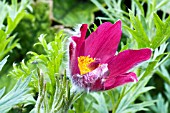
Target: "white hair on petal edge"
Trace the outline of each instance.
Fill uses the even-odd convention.
[[[72,42],[74,49],[76,46],[76,45],[75,41],[70,38],[69,39],[71,44]]]
[[[76,25],[74,28],[73,26],[73,30],[69,29],[64,29],[64,32],[65,30],[68,34],[69,32],[69,35],[79,37],[81,36],[81,32],[80,29],[82,25],[83,24],[80,24]]]
[[[79,92],[83,92],[85,89],[80,87],[74,83],[72,81],[71,93]]]
[[[103,71],[102,69],[102,75],[103,75],[108,72],[109,68],[108,70],[108,64],[104,64],[102,65],[103,69],[102,67]]]
[[[130,76],[132,80],[133,78],[134,83],[136,83],[138,81],[134,78],[136,77],[131,76]]]
[[[65,47],[69,49],[67,49],[66,50],[66,57],[67,55],[66,60],[66,73],[68,74],[66,74],[68,78],[69,76],[69,79],[71,75],[70,68],[69,60],[70,60],[69,50],[70,43],[76,43],[72,41],[71,38],[68,38],[68,40],[66,46],[68,47]]]
[[[71,73],[70,64],[70,60],[69,49],[66,51],[66,55],[68,56],[67,59],[67,65],[66,69],[67,77],[71,79]],[[76,42],[75,44],[74,40],[71,39],[71,36],[68,40],[67,48],[69,48],[69,46],[71,42],[73,44],[73,48],[76,48]],[[74,50],[73,52],[75,52]]]
[[[74,30],[72,33],[73,37],[74,36],[80,37],[81,35],[81,33],[80,29],[82,25],[83,24],[79,24],[73,28]]]

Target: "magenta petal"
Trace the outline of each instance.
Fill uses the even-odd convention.
[[[106,81],[105,80],[104,86],[104,90],[108,90],[116,87],[130,82],[137,82],[138,80],[136,74],[132,72],[128,73],[126,73],[121,75],[115,76],[117,77],[111,76],[110,75]]]
[[[70,51],[69,50],[70,56],[70,65],[71,75],[75,74],[80,73],[78,66],[77,56],[76,53],[77,55],[76,50],[76,46],[77,45],[73,44],[73,41],[70,45],[69,49]]]
[[[104,88],[103,87],[103,86],[105,78],[107,77],[109,73],[108,70],[107,64],[103,64],[91,72],[88,73],[83,75],[76,74],[72,76],[73,82],[75,85],[86,90],[93,91],[98,91]]]
[[[87,24],[82,24],[81,28],[80,29],[81,35],[80,33],[81,36],[80,37],[74,36],[72,36],[72,38],[74,41],[76,45],[76,52],[78,56],[79,54],[82,50],[82,46],[85,41],[85,38],[87,30]]]
[[[72,74],[76,74],[80,73],[79,71],[77,57],[81,54],[85,54],[83,53],[84,51],[84,46],[83,48],[84,43],[87,30],[87,24],[83,24],[80,29],[81,35],[80,37],[75,36],[71,37],[73,41],[73,43],[72,41],[69,48],[70,58],[70,67],[72,72],[70,73]]]
[[[87,26],[89,25],[85,24],[82,24],[82,26],[80,28],[80,37],[76,36],[72,36],[72,38],[75,42],[79,44],[81,42],[79,41],[84,41],[85,39],[86,34],[87,30]]]
[[[106,22],[100,25],[95,32],[91,33],[89,37],[86,39],[85,44],[85,55],[90,55],[92,57],[96,58],[100,58],[101,60],[101,62],[105,62],[110,56],[114,55],[118,47],[118,46],[121,36],[122,31],[121,30],[121,21],[117,21],[115,24],[109,23],[111,22]]]
[[[126,50],[122,52],[121,52],[116,56],[114,56],[107,61],[108,62],[108,66],[110,73],[109,77],[110,76],[115,76],[125,73],[134,66],[143,61],[148,60],[151,56],[151,50],[147,48],[143,48],[145,49],[135,50]]]

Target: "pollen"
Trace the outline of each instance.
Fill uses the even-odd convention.
[[[93,69],[92,70],[89,66],[93,61],[94,63],[95,59],[88,56],[82,56],[78,57],[78,65],[80,72],[81,75],[85,74],[92,71]]]

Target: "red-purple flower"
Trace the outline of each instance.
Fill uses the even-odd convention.
[[[147,48],[142,49],[138,50],[126,50],[115,55],[117,49],[119,44],[122,32],[121,29],[121,22],[120,20],[113,24],[109,22],[106,22],[100,25],[94,32],[89,35],[87,39],[85,39],[86,34],[87,30],[87,24],[83,24],[80,29],[81,34],[80,38],[79,36],[72,36],[72,40],[73,40],[70,45],[70,60],[71,76],[73,83],[77,86],[86,90],[95,91],[99,91],[111,89],[124,84],[130,82],[138,81],[136,74],[133,72],[128,72],[129,68],[130,69],[139,63],[149,59],[151,56],[151,50]]]

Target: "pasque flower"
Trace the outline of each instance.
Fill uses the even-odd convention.
[[[91,91],[97,91],[108,90],[127,83],[132,82],[138,81],[136,74],[133,72],[128,72],[130,69],[139,63],[148,60],[151,56],[151,51],[149,48],[145,48],[137,50],[130,50],[132,49],[126,50],[121,52],[116,55],[117,48],[120,41],[122,32],[121,27],[121,22],[120,20],[113,24],[109,22],[106,22],[102,24],[93,32],[85,39],[87,30],[87,24],[82,24],[81,28],[80,29],[80,36],[72,36],[72,41],[70,44],[70,64],[71,76],[73,83],[74,84],[80,88]]]

